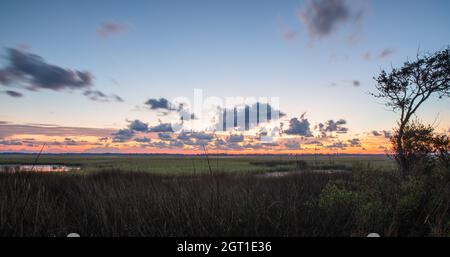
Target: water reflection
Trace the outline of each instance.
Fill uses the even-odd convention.
[[[63,165],[29,165],[13,164],[9,164],[7,165],[0,165],[0,172],[32,172],[30,171],[37,172],[64,172],[80,170],[80,167],[71,166]]]

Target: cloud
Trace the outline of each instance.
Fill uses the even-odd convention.
[[[70,138],[65,138],[64,140],[64,144],[69,146],[78,145],[78,143],[74,140]]]
[[[227,142],[230,143],[234,143],[243,142],[244,140],[244,136],[242,135],[231,135],[227,138]]]
[[[148,130],[148,124],[143,122],[139,120],[133,120],[135,121],[131,121],[128,127],[129,127],[130,130],[141,132],[147,132]]]
[[[375,59],[384,59],[389,57],[395,54],[396,53],[396,49],[392,48],[384,48],[378,53],[374,55],[369,51],[368,51],[363,54],[363,58],[368,61]]]
[[[327,132],[328,133],[332,133],[334,132],[338,133],[343,134],[348,132],[348,128],[344,127],[347,123],[344,119],[341,119],[337,121],[331,120],[329,120],[324,123],[319,123],[318,126],[320,132],[322,132],[322,135],[325,136]]]
[[[25,134],[30,135],[58,136],[87,136],[106,137],[115,131],[111,129],[90,128],[78,127],[67,127],[54,125],[40,124],[13,124],[6,122],[0,122],[0,137],[9,137],[9,136]]]
[[[115,22],[110,21],[102,23],[97,29],[97,35],[103,38],[107,38],[113,35],[116,35],[122,33],[126,28],[125,26],[121,24],[116,22]]]
[[[323,143],[317,140],[311,140],[313,141],[309,141],[302,143],[306,145],[311,145],[322,146],[323,144]]]
[[[177,139],[178,140],[182,142],[186,145],[195,146],[200,146],[205,145],[212,141],[213,139],[213,135],[208,133],[200,132],[188,132],[182,131],[182,132],[178,134]]]
[[[146,143],[151,142],[151,139],[146,137],[142,137],[138,138],[135,138],[134,141],[141,143]]]
[[[350,140],[348,140],[348,143],[351,145],[349,146],[356,147],[361,147],[361,142],[359,138],[354,138]]]
[[[90,72],[65,69],[58,66],[46,63],[42,57],[16,49],[8,48],[7,51],[8,56],[7,57],[11,65],[1,70],[0,71],[0,82],[7,85],[14,83],[25,83],[30,90],[48,89],[52,90],[79,89],[83,89],[92,86],[93,76]]]
[[[185,141],[190,140],[190,137],[188,132],[186,132],[182,131],[182,132],[178,134],[177,139]]]
[[[124,102],[124,99],[121,97],[115,94],[111,94],[110,97],[111,98],[116,101],[119,102]]]
[[[5,92],[4,90],[4,93],[12,97],[16,98],[23,97],[23,94],[19,92],[10,90],[6,90]]]
[[[209,141],[213,139],[213,135],[208,133],[200,132],[193,132],[189,135],[193,138],[200,140],[204,140]]]
[[[162,140],[172,140],[172,138],[171,133],[158,133],[158,137]]]
[[[0,145],[14,146],[21,145],[22,145],[22,142],[15,140],[0,140]]]
[[[380,131],[379,131],[373,130],[375,131],[371,131],[371,134],[374,136],[384,136],[386,138],[390,138],[392,136],[392,132],[386,130]]]
[[[364,15],[364,9],[355,9],[356,2],[351,2],[343,0],[309,0],[305,4],[298,13],[298,17],[306,28],[310,36],[315,39],[325,38],[333,33],[342,25],[350,21],[357,22],[361,20]]]
[[[11,71],[4,69],[0,69],[0,84],[6,85],[10,84],[12,80],[13,80],[15,75],[13,71]]]
[[[351,85],[351,86],[355,87],[359,87],[361,86],[361,82],[362,81],[354,79],[356,80],[344,80],[343,79],[342,84]],[[341,83],[335,82],[333,82],[329,85],[332,87],[334,87],[340,85]]]
[[[166,98],[161,98],[159,99],[150,99],[145,102],[146,106],[147,104],[151,110],[157,110],[159,109],[161,110],[174,111],[178,109],[172,105]]]
[[[391,48],[387,48],[383,49],[379,54],[378,57],[381,58],[386,58],[392,55],[396,52],[396,50]]]
[[[113,136],[113,142],[124,142],[128,141],[132,139],[134,135],[134,131],[129,129],[120,129],[120,130],[112,134]]]
[[[308,120],[304,117],[305,113],[301,115],[300,119],[296,118],[292,118],[289,122],[289,128],[283,132],[289,135],[297,135],[309,137],[313,135],[312,134],[310,128],[310,124]]]
[[[119,102],[123,102],[123,99],[119,96],[114,94],[108,95],[98,90],[87,90],[82,94],[86,96],[91,100],[93,101],[104,102],[110,102],[111,100]]]
[[[347,148],[348,146],[349,145],[341,141],[337,141],[339,142],[334,142],[333,144],[325,146],[327,147],[325,148],[336,149],[340,149],[345,150],[346,146]]]
[[[173,132],[172,125],[169,123],[160,123],[159,125],[153,126],[148,128],[148,131],[151,132]]]
[[[143,104],[148,105],[148,106],[150,110],[160,111],[162,115],[167,115],[172,113],[176,113],[179,117],[179,121],[181,121],[181,124],[177,124],[176,126],[183,126],[183,122],[191,120],[196,119],[195,113],[191,113],[184,103],[173,103],[169,101],[169,100],[165,98],[161,98],[157,99],[156,98],[152,98],[148,100]],[[171,130],[173,130],[173,127],[171,127]]]
[[[382,134],[375,130],[370,132],[372,133],[371,134],[374,136],[382,136]]]
[[[292,150],[300,150],[301,148],[301,146],[299,142],[293,141],[289,141],[285,143],[284,142],[284,146],[289,149]]]
[[[33,91],[46,90],[62,91],[67,90],[85,90],[83,94],[90,99],[96,101],[107,102],[111,100],[120,102],[124,101],[121,97],[115,94],[107,95],[100,91],[90,89],[93,85],[94,77],[89,71],[82,71],[63,68],[56,65],[47,63],[41,56],[21,50],[10,48],[5,49],[7,53],[6,57],[9,63],[7,66],[0,70],[0,84],[8,86],[24,87],[29,90]],[[9,90],[5,92],[12,97],[20,97],[22,93]]]
[[[382,132],[385,138],[391,138],[392,136],[392,132],[390,131],[383,130]]]

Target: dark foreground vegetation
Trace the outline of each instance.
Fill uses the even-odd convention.
[[[450,173],[447,168],[437,166],[425,174],[412,176],[402,181],[397,173],[378,171],[363,166],[354,168],[353,172],[324,173],[318,172],[306,172],[280,177],[264,177],[248,174],[232,174],[164,176],[155,174],[117,171],[90,173],[85,175],[40,173],[0,173],[0,236],[64,236],[74,231],[84,236],[364,236],[374,231],[384,236],[450,236]]]

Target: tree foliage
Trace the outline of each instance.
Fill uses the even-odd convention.
[[[410,151],[422,151],[424,147],[428,149],[425,145],[405,145],[413,142],[416,135],[422,143],[431,138],[422,138],[430,135],[428,128],[409,124],[413,116],[421,105],[433,95],[440,97],[438,98],[450,97],[450,47],[432,54],[428,54],[421,56],[418,54],[416,60],[405,62],[401,68],[393,68],[389,72],[382,70],[379,76],[375,78],[377,85],[377,93],[373,95],[384,100],[386,105],[391,108],[395,112],[400,112],[396,134],[392,141],[394,145],[395,155],[397,161],[400,167],[400,171],[402,178],[407,175],[412,156]],[[411,134],[405,135],[406,130]]]

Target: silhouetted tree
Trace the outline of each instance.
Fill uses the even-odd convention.
[[[448,136],[444,135],[439,135],[434,132],[434,128],[430,125],[425,125],[416,120],[410,122],[405,126],[401,138],[399,135],[399,129],[395,130],[391,140],[396,157],[399,150],[397,147],[397,140],[401,139],[402,151],[403,155],[406,161],[406,170],[410,173],[422,174],[427,171],[431,170],[436,163],[437,160],[441,161],[442,165],[448,169],[449,163],[449,159],[450,141]]]
[[[422,104],[434,94],[441,98],[450,96],[450,49],[448,46],[446,49],[435,53],[421,56],[417,55],[416,61],[406,61],[401,68],[394,68],[389,72],[382,70],[379,76],[376,79],[378,93],[373,94],[375,97],[384,99],[387,106],[391,108],[395,112],[400,111],[400,117],[394,140],[395,158],[399,165],[401,178],[405,178],[408,171],[408,159],[403,140],[406,127],[415,113]]]

